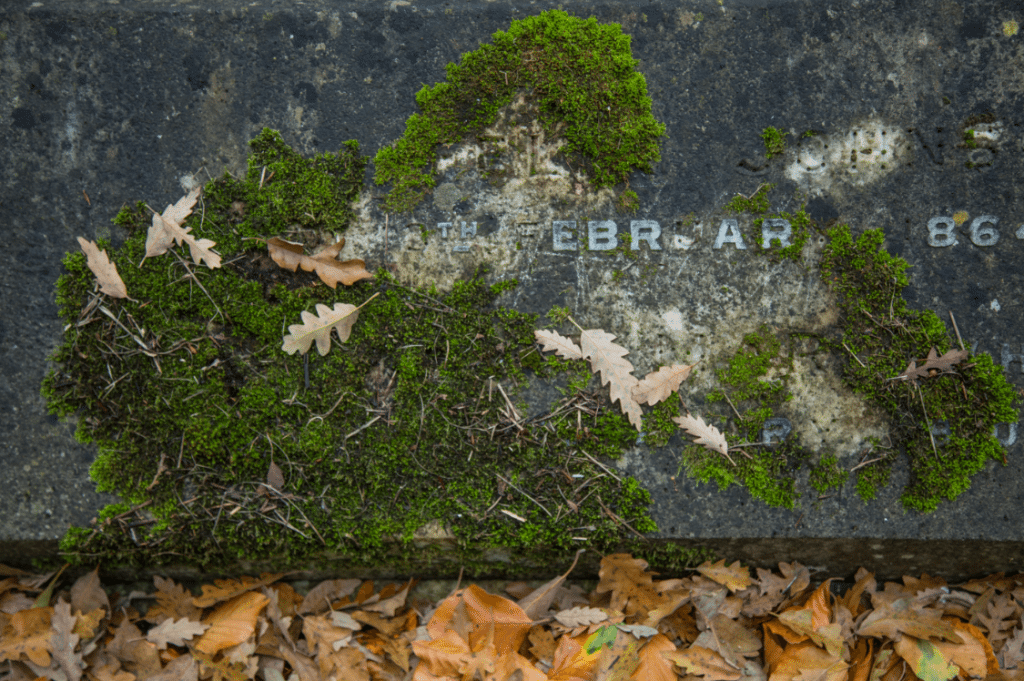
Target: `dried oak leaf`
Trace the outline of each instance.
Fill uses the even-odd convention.
[[[732,592],[740,591],[747,588],[753,583],[748,568],[742,567],[739,561],[735,561],[732,565],[726,566],[723,558],[719,562],[712,564],[709,560],[695,569],[705,576],[726,587]]]
[[[687,365],[676,364],[669,366],[663,366],[658,371],[650,373],[633,388],[633,398],[639,403],[653,405],[670,397],[679,387],[682,381],[688,377],[695,364]]]
[[[953,366],[967,359],[969,353],[965,350],[949,350],[940,357],[934,347],[932,347],[924,363],[918,368],[915,359],[911,361],[907,368],[900,374],[899,378],[913,381],[918,378],[926,378],[936,375],[930,372],[935,371],[939,373],[949,372]]]
[[[330,335],[332,329],[336,329],[341,342],[345,342],[349,338],[353,326],[358,318],[359,308],[354,305],[336,302],[333,309],[323,304],[316,304],[317,316],[305,310],[301,313],[303,324],[289,325],[289,334],[284,335],[282,350],[290,355],[298,351],[302,354],[308,352],[313,341],[316,340],[318,352],[325,356],[329,351],[331,342]]]
[[[158,625],[147,632],[146,639],[155,644],[159,650],[165,650],[168,644],[176,646],[184,646],[186,642],[203,633],[211,626],[183,618],[177,621],[171,618],[167,618]]]
[[[219,268],[221,264],[221,256],[210,249],[217,244],[209,239],[196,239],[191,233],[191,228],[182,228],[182,222],[192,211],[202,187],[196,187],[176,203],[167,207],[162,215],[154,212],[152,224],[147,234],[145,259],[166,253],[175,241],[179,246],[183,243],[188,244],[194,263],[205,261],[210,269]]]
[[[629,350],[612,342],[616,337],[600,329],[588,329],[581,332],[581,344],[583,356],[590,360],[592,369],[596,373],[600,373],[602,385],[610,384],[610,395],[612,402],[619,401],[621,408],[638,431],[642,431],[642,411],[639,403],[633,398],[633,389],[639,382],[632,374],[633,366],[625,357]]]
[[[81,637],[73,633],[76,619],[71,613],[71,606],[66,602],[62,600],[56,604],[51,624],[53,631],[51,639],[53,661],[59,670],[63,672],[69,681],[79,681],[86,666],[82,653],[75,650]]]
[[[170,579],[166,579],[158,575],[153,577],[157,590],[155,594],[157,603],[149,608],[144,619],[153,623],[158,623],[168,618],[178,619],[183,618],[198,620],[201,616],[202,612],[200,608],[193,604],[193,596],[183,587]]]
[[[362,581],[358,579],[338,579],[323,581],[309,591],[298,609],[298,614],[318,614],[330,610],[332,601],[348,596],[360,586]]]
[[[244,576],[240,579],[215,580],[216,586],[208,585],[202,585],[202,595],[191,599],[195,606],[204,608],[233,598],[243,593],[254,590],[277,581],[282,578],[283,574],[262,573],[259,579],[248,576]]]
[[[567,359],[583,359],[583,353],[580,347],[570,339],[561,335],[554,331],[542,330],[535,330],[535,337],[537,341],[542,347],[542,351],[555,351],[557,355]]]
[[[311,256],[305,255],[303,244],[285,240],[274,236],[266,242],[272,259],[281,267],[294,272],[300,267],[305,271],[315,271],[322,281],[334,289],[339,282],[349,286],[363,279],[372,278],[372,274],[365,269],[365,262],[359,258],[339,262],[336,258],[345,243],[344,239],[323,249]]]
[[[51,661],[50,653],[51,647],[51,620],[53,613],[53,607],[34,607],[29,609],[19,611],[7,617],[0,618],[0,622],[4,624],[4,636],[0,637],[0,662],[7,660],[17,660],[23,655],[36,664],[48,668]]]
[[[703,421],[702,417],[698,415],[694,416],[688,413],[686,416],[674,417],[673,421],[692,436],[698,437],[693,443],[700,445],[727,456],[728,445],[723,433],[713,426]]]
[[[664,658],[673,662],[689,674],[702,677],[706,681],[738,681],[741,676],[740,670],[730,666],[720,654],[713,650],[698,646],[692,646],[685,650],[667,651],[661,653]]]
[[[78,237],[78,241],[87,258],[87,266],[96,276],[102,292],[112,297],[119,298],[127,298],[127,292],[125,284],[119,275],[115,264],[110,261],[105,251],[100,251],[98,247],[94,242]]]
[[[558,612],[555,616],[556,621],[569,629],[598,623],[606,620],[610,617],[606,611],[595,608],[578,606],[571,609]]]

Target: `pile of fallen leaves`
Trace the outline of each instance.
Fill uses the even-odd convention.
[[[354,579],[326,580],[302,595],[277,575],[216,581],[195,595],[172,580],[154,577],[155,593],[106,593],[95,571],[80,578],[66,591],[56,591],[60,575],[32,575],[0,566],[0,671],[3,679],[97,680],[101,681],[230,679],[374,681],[408,680],[515,681],[610,679],[717,681],[949,681],[955,677],[1024,680],[1024,576],[999,575],[954,586],[929,576],[878,585],[872,574],[860,569],[851,587],[835,590],[832,578],[814,586],[806,566],[780,563],[778,572],[757,568],[755,578],[739,564],[705,563],[686,578],[655,580],[645,561],[619,553],[602,559],[598,586],[590,594],[566,582],[568,572],[537,588],[513,582],[502,597],[470,584],[435,605],[411,593],[414,582],[375,589],[373,582]]]

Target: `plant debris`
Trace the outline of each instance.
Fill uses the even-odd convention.
[[[863,567],[850,583],[831,578],[812,584],[810,570],[798,563],[779,563],[777,572],[707,561],[687,577],[656,580],[645,561],[622,553],[603,557],[596,588],[590,593],[565,581],[572,569],[535,589],[522,582],[509,583],[500,596],[471,583],[435,603],[417,593],[415,580],[381,586],[357,579],[326,580],[303,594],[279,574],[219,580],[196,594],[169,579],[155,576],[153,591],[121,593],[102,587],[96,570],[79,578],[68,589],[56,590],[61,574],[35,575],[0,565],[0,672],[4,681],[41,678],[92,681],[150,679],[184,681],[261,679],[265,681],[584,681],[588,680],[785,681],[952,681],[1024,681],[1024,575],[996,575],[955,585],[928,575],[880,585]]]

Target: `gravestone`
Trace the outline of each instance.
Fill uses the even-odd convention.
[[[666,567],[716,553],[760,564],[793,559],[842,574],[864,565],[887,577],[924,570],[955,576],[1018,568],[1024,557],[1019,393],[1024,387],[1024,209],[1020,11],[1011,3],[729,3],[570,4],[545,15],[504,2],[263,5],[12,3],[0,11],[7,121],[3,337],[3,455],[8,478],[0,561],[52,555],[69,526],[81,528],[64,547],[131,563],[271,565],[274,557],[323,569],[328,562],[387,574],[424,568],[514,574],[583,548],[633,550]],[[189,256],[184,242],[125,275],[126,282],[165,269],[168,299],[218,308],[178,344],[128,321],[173,306],[151,290],[134,301],[80,290],[61,319],[53,287],[77,238],[108,239],[110,256],[145,238],[152,212],[205,184],[188,226],[225,251],[221,269]],[[148,448],[145,427],[127,426],[100,446],[114,454],[96,467],[97,446],[74,441],[74,427],[49,414],[39,386],[51,369],[58,392],[68,379],[47,357],[76,334],[111,342],[110,361],[76,419],[83,433],[101,426],[122,396],[164,379],[168,364],[204,360],[188,393],[165,393],[188,418],[167,427],[176,437]],[[241,338],[243,309],[217,278],[226,272],[257,287],[283,321],[277,341],[319,303],[364,304],[346,342],[335,335],[329,353],[292,353]],[[695,365],[677,392],[656,405],[627,406],[585,360],[557,362],[530,341],[533,328],[554,330],[579,343],[584,329],[611,333],[638,381],[663,366]],[[311,248],[345,237],[338,260],[362,259],[376,278],[328,289],[311,269],[281,270],[261,244],[241,236],[282,237]],[[204,408],[240,422],[259,389],[291,421],[240,440],[187,402],[223,383],[225,398]],[[367,499],[353,471],[362,457],[398,461],[387,497]],[[729,440],[725,454],[700,445],[671,419],[697,414]],[[321,172],[332,178],[332,203],[304,204],[289,191]],[[190,532],[207,556],[179,555],[146,532]],[[335,154],[290,175],[273,169],[299,155]],[[130,472],[109,469],[131,447],[151,456]],[[504,39],[523,41],[514,57],[495,57]],[[88,468],[116,482],[98,494]],[[343,368],[358,373],[358,382],[332,383]],[[161,416],[149,403],[130,423]],[[271,524],[284,535],[259,545]],[[230,471],[204,479],[203,467]]]

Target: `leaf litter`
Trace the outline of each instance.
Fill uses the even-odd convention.
[[[809,569],[797,563],[779,563],[778,571],[706,562],[684,577],[659,580],[644,560],[617,553],[602,558],[597,586],[590,594],[566,581],[573,568],[536,588],[519,581],[508,584],[502,596],[471,584],[434,603],[414,590],[416,580],[377,587],[371,580],[337,579],[324,581],[301,594],[279,574],[218,580],[196,594],[172,580],[156,576],[152,593],[104,591],[96,570],[57,590],[61,574],[35,575],[0,565],[0,680],[47,679],[106,681],[162,680],[365,681],[673,681],[968,681],[1024,681],[1024,575],[995,575],[954,585],[929,575],[881,584],[864,568],[837,590],[835,578],[812,584]]]

